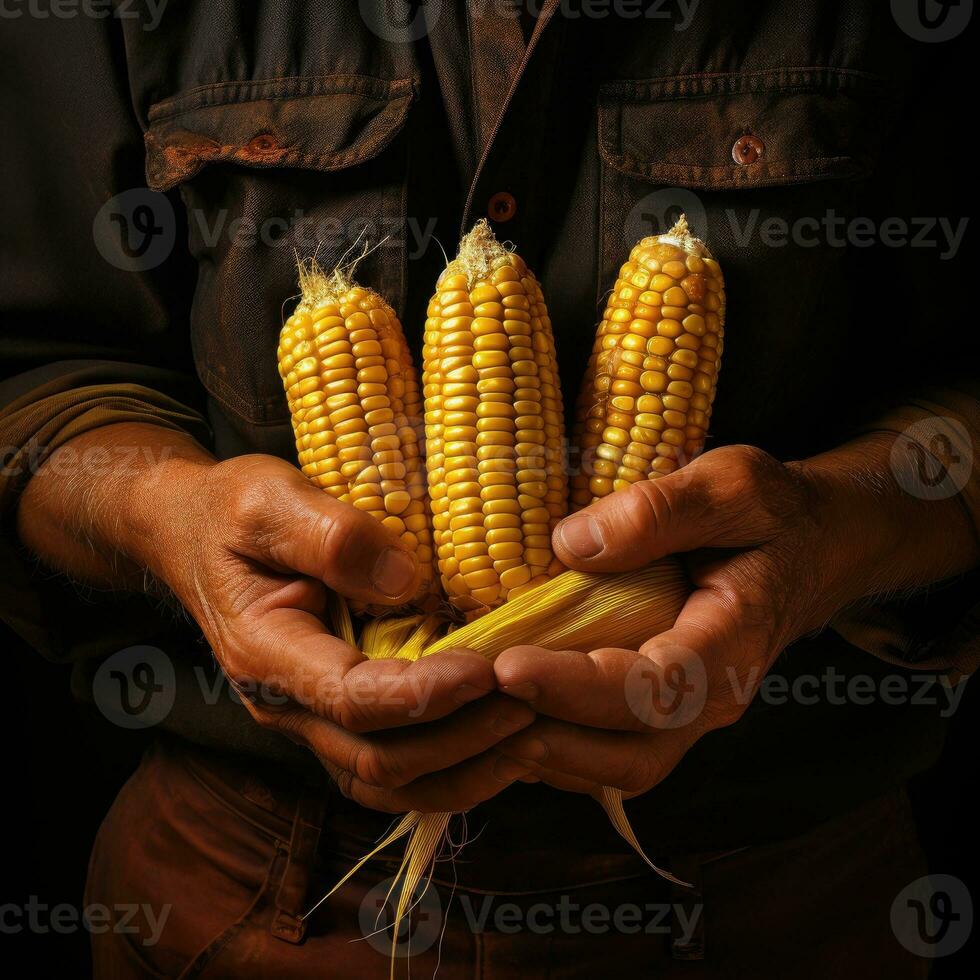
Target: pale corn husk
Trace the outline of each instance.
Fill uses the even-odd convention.
[[[508,602],[482,617],[455,629],[425,647],[425,656],[453,647],[470,647],[492,660],[506,648],[528,644],[559,650],[589,651],[604,646],[635,649],[651,637],[671,627],[689,593],[688,579],[675,559],[664,559],[632,572],[607,575],[567,571]]]

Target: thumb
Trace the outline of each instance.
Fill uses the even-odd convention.
[[[762,543],[775,535],[783,526],[788,507],[797,497],[796,481],[781,463],[752,446],[733,446],[716,449],[701,456],[675,473],[620,489],[559,523],[552,538],[557,557],[570,568],[595,572],[630,571],[663,556],[704,547],[733,548]]]
[[[282,468],[251,485],[238,506],[240,553],[279,570],[297,572],[319,580],[342,595],[358,601],[395,605],[411,600],[419,585],[419,569],[415,556],[373,516],[339,500],[309,483],[296,468],[284,464]]]

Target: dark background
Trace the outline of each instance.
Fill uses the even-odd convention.
[[[71,700],[68,668],[43,661],[6,631],[0,633],[0,655],[7,666],[3,742],[12,761],[4,782],[3,809],[7,826],[0,903],[24,904],[32,895],[49,908],[62,903],[81,909],[88,854],[99,825],[120,786],[136,766],[148,734],[121,731],[92,709]],[[953,721],[942,758],[934,769],[918,778],[911,789],[921,836],[930,860],[930,872],[957,875],[976,897],[980,892],[976,842],[980,813],[975,788],[980,727],[980,683],[968,686]],[[14,934],[2,933],[3,966],[16,962],[29,963],[33,975],[79,978],[90,976],[86,932],[33,934],[25,930]],[[962,952],[934,962],[933,976],[939,980],[957,980],[976,975],[977,929]]]

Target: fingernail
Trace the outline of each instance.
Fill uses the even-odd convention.
[[[454,696],[458,704],[466,704],[490,692],[485,689],[473,685],[465,684],[459,686],[456,690]]]
[[[492,769],[493,776],[501,782],[509,783],[527,774],[528,770],[527,766],[507,757],[499,756],[495,762]]]
[[[548,744],[538,738],[533,738],[523,741],[510,752],[511,757],[519,761],[534,765],[542,763],[548,757],[550,750]]]
[[[500,690],[505,694],[521,701],[529,702],[536,701],[540,695],[540,691],[537,685],[532,682],[523,682],[518,684],[503,686]]]
[[[559,529],[559,536],[564,547],[574,556],[581,559],[586,559],[594,557],[600,553],[604,547],[601,531],[596,521],[589,517],[579,516],[564,520]]]
[[[406,552],[394,547],[388,547],[379,556],[374,567],[372,579],[375,588],[383,594],[391,598],[396,598],[404,594],[411,585],[414,579],[416,570],[413,558]]]
[[[519,731],[528,725],[534,718],[533,712],[525,706],[515,703],[509,706],[504,705],[491,724],[492,733],[503,737]]]

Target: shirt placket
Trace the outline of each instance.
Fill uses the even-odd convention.
[[[499,116],[507,100],[511,87],[521,68],[527,48],[516,9],[511,12],[499,9],[494,3],[468,7],[467,22],[469,35],[471,84],[480,151],[484,150],[492,134]]]
[[[480,77],[498,58],[514,59],[519,49],[520,55],[506,76],[501,71],[496,78],[483,80],[490,85],[475,89],[479,107],[482,153],[469,189],[462,225],[462,234],[480,217],[488,217],[498,235],[504,238],[516,238],[522,230],[528,211],[524,192],[530,186],[529,169],[538,150],[552,82],[543,72],[529,71],[538,52],[553,20],[560,0],[545,0],[526,46],[518,17],[508,17],[507,41],[502,45],[487,22],[472,37],[475,62],[480,65]],[[533,88],[534,94],[521,102],[519,93]],[[480,19],[473,16],[471,24]]]

